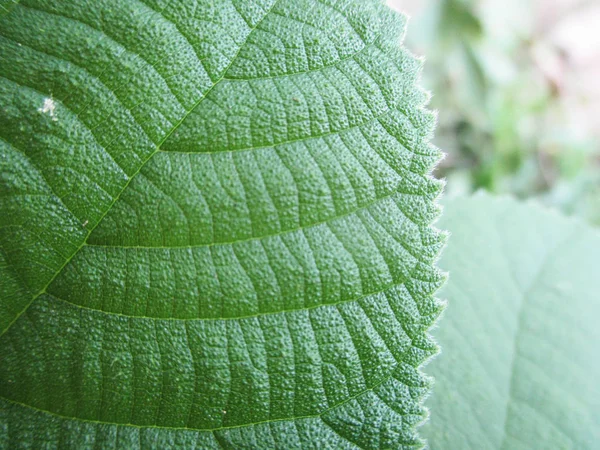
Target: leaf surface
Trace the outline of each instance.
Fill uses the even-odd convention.
[[[600,440],[600,363],[598,348],[600,333],[597,320],[600,315],[600,279],[599,274],[600,236],[597,230],[534,204],[522,204],[510,199],[497,199],[483,194],[470,198],[447,201],[441,225],[451,231],[452,237],[440,263],[441,267],[450,271],[450,279],[440,294],[449,304],[443,323],[436,335],[444,353],[427,368],[436,380],[433,394],[427,402],[432,411],[430,422],[422,429],[432,449],[460,448],[465,449],[582,449],[595,448]]]
[[[0,19],[0,139],[1,165],[0,272],[1,446],[64,448],[191,448],[381,448],[422,446],[413,428],[426,417],[421,402],[431,382],[417,368],[438,349],[426,332],[443,307],[432,295],[445,278],[433,265],[445,236],[432,228],[441,184],[429,175],[440,153],[428,143],[435,119],[423,109],[428,96],[415,85],[420,63],[398,45],[405,21],[378,1],[246,0],[120,0],[84,1],[22,0]]]

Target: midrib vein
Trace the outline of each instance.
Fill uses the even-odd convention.
[[[155,150],[142,162],[138,168],[128,179],[123,187],[93,227],[90,227],[86,236],[81,244],[65,261],[50,279],[31,299],[0,334],[0,338],[9,331],[19,318],[28,310],[31,305],[37,298],[45,293],[47,289],[57,277],[61,274],[64,269],[81,250],[86,245],[91,234],[111,210],[121,197],[131,183],[137,176],[149,161],[159,152],[161,147],[168,139],[181,125],[186,119],[202,102],[225,77],[227,72],[237,59],[242,49],[246,44],[249,38],[256,29],[272,11],[280,0],[275,0],[271,6],[250,30],[246,37],[229,63],[223,70],[221,75],[205,93],[200,98],[165,135],[156,146]]]
[[[503,423],[502,424],[503,435],[501,448],[507,448],[509,437],[513,437],[509,431],[509,421],[511,413],[510,407],[512,402],[516,384],[515,371],[517,366],[518,354],[518,343],[524,329],[524,321],[528,298],[536,288],[541,280],[549,264],[556,256],[564,246],[572,243],[574,233],[571,232],[545,254],[540,265],[531,281],[521,295],[516,316],[516,327],[512,341],[512,348],[508,386],[508,392]],[[515,285],[519,286],[514,275]],[[508,261],[510,259],[504,258]]]

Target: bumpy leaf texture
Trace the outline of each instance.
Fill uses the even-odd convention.
[[[433,265],[445,237],[430,226],[439,212],[435,202],[442,185],[428,174],[440,155],[428,142],[435,118],[422,109],[428,96],[415,85],[420,63],[399,46],[405,20],[378,1],[352,0],[23,0],[0,19],[0,146],[2,170],[0,233],[0,329],[1,446],[60,448],[327,448],[421,447],[414,427],[426,416],[421,401],[431,382],[417,368],[438,349],[426,332],[443,306],[431,296],[445,278]]]
[[[12,9],[17,4],[19,0],[0,0],[0,18],[4,15],[9,13]]]
[[[428,402],[432,409],[431,421],[422,429],[432,449],[594,449],[600,442],[600,355],[598,351],[600,306],[600,232],[576,220],[563,217],[533,204],[521,204],[511,199],[495,199],[487,195],[448,201],[441,223],[451,231],[452,237],[440,265],[452,274],[442,293],[451,305],[436,335],[444,349],[444,356],[435,360],[428,368],[436,379],[434,393]]]

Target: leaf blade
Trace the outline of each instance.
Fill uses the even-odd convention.
[[[432,448],[454,447],[479,448],[483,443],[491,448],[537,447],[541,446],[579,448],[591,447],[598,437],[598,390],[591,381],[600,369],[594,357],[594,342],[598,342],[598,333],[593,324],[598,308],[594,255],[600,244],[597,232],[574,220],[568,219],[533,204],[521,204],[511,199],[497,199],[483,194],[471,199],[459,199],[448,202],[443,224],[453,233],[453,238],[441,263],[454,277],[443,293],[455,309],[446,312],[448,327],[440,330],[438,337],[445,350],[444,357],[429,367],[438,381],[430,405],[435,412],[430,425],[424,428]],[[477,335],[479,339],[467,339],[471,335]]]
[[[414,85],[419,62],[398,47],[397,38],[405,22],[377,2],[347,2],[339,11],[334,3],[306,2],[307,9],[286,1],[259,3],[215,2],[107,2],[90,5],[30,1],[23,2],[0,22],[3,58],[19,62],[22,73],[3,65],[0,82],[8,125],[0,130],[13,155],[6,163],[15,182],[5,187],[19,216],[3,219],[13,234],[1,234],[3,255],[28,292],[21,297],[23,311],[10,317],[0,344],[4,421],[12,431],[3,440],[78,446],[93,438],[100,445],[153,447],[152,439],[210,446],[309,446],[322,440],[339,447],[422,446],[413,429],[426,415],[420,403],[430,382],[417,368],[438,349],[425,333],[443,306],[431,296],[445,278],[432,266],[445,237],[431,228],[441,184],[428,175],[440,154],[428,142],[435,118],[422,109],[427,97]],[[256,51],[244,50],[258,29],[273,36],[307,44],[307,59],[295,63],[266,46],[267,62],[235,64],[242,53],[258,58]],[[20,156],[42,173],[34,187],[60,204],[60,210],[18,199],[18,191],[31,195]],[[28,242],[35,251],[10,243],[14,235]],[[323,17],[338,25],[324,28]],[[45,273],[35,267],[49,262]],[[59,239],[75,239],[69,247]],[[59,220],[72,221],[68,229]]]

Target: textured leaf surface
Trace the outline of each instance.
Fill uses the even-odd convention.
[[[9,13],[14,7],[18,2],[20,0],[0,0],[0,17]]]
[[[600,361],[598,357],[600,304],[600,235],[597,230],[532,204],[521,204],[513,200],[478,195],[471,199],[459,199],[447,202],[441,224],[453,233],[440,265],[451,273],[450,279],[440,296],[447,298],[449,303],[442,326],[436,334],[444,353],[427,368],[436,378],[433,396],[426,402],[432,411],[430,421],[422,430],[432,449],[593,449],[600,441]]]
[[[421,446],[413,428],[426,416],[421,401],[430,383],[417,367],[438,350],[426,333],[442,307],[432,296],[445,277],[432,266],[445,237],[429,226],[438,214],[434,201],[442,186],[428,175],[440,153],[428,144],[435,117],[422,109],[428,97],[414,85],[421,64],[399,46],[404,21],[378,1],[290,0],[104,0],[100,1],[22,0],[0,19],[0,145],[1,163],[0,271],[1,447],[92,448],[165,448],[170,446],[206,448],[388,448]]]

